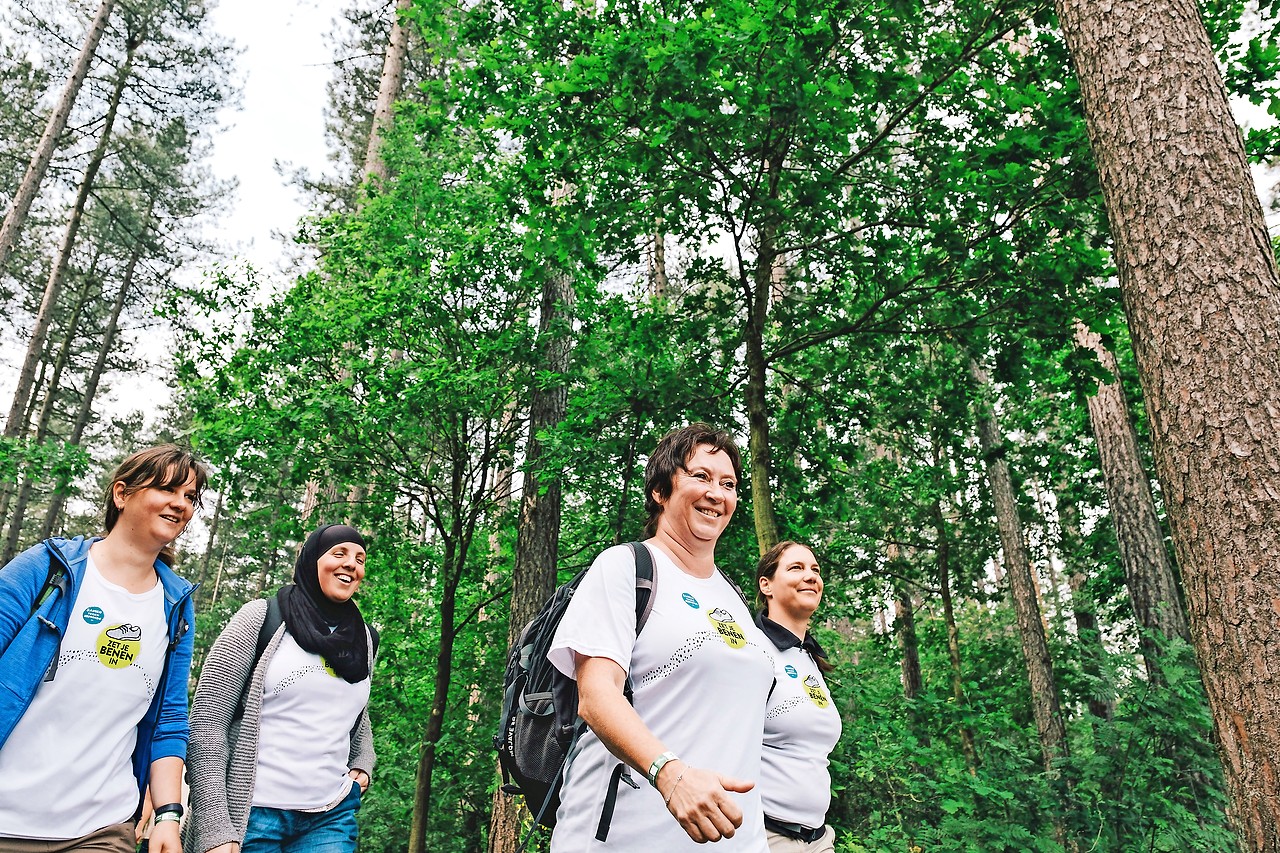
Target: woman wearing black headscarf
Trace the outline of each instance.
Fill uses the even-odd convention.
[[[250,601],[235,615],[213,645],[204,664],[191,711],[191,738],[188,761],[193,814],[185,838],[186,853],[262,853],[291,850],[355,851],[357,810],[375,760],[367,708],[374,640],[352,598],[365,573],[365,538],[347,525],[325,525],[312,532],[300,551],[292,583],[278,592],[280,624],[259,653],[260,634],[268,627],[272,601]]]

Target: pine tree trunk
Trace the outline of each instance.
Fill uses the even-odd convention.
[[[13,250],[52,158],[59,138],[63,133],[82,84],[87,75],[99,43],[116,4],[116,0],[103,0],[86,34],[82,47],[53,112],[50,116],[43,133],[0,229],[0,267],[4,266]]]
[[[543,468],[543,447],[537,436],[539,431],[553,427],[564,419],[567,405],[567,386],[562,382],[536,386],[531,399],[529,433],[526,454],[526,475],[520,505],[507,647],[514,644],[523,628],[556,588],[562,498],[559,477]],[[575,294],[570,276],[562,271],[550,271],[544,280],[541,297],[539,327],[542,343],[542,361],[547,374],[561,376],[568,370],[572,341],[560,331],[575,302]],[[518,847],[521,819],[521,807],[500,790],[495,790],[489,832],[488,853],[510,853]],[[574,188],[562,185],[556,189],[555,200],[562,203],[573,195]]]
[[[394,103],[401,90],[408,43],[408,29],[402,25],[401,16],[412,7],[412,0],[396,0],[392,15],[392,22],[381,75],[379,88],[365,156],[365,173],[379,183],[384,182],[388,176],[386,165],[381,150],[385,134],[391,123]]]
[[[963,672],[958,629],[955,619],[950,579],[950,547],[949,534],[941,501],[935,499],[932,506],[936,541],[936,554],[940,595],[946,629],[948,654],[952,678],[952,695],[958,707],[963,708],[967,703],[963,680]],[[965,724],[961,724],[960,731],[962,748],[970,774],[975,774],[977,766],[976,746],[971,728]]]
[[[34,442],[39,445],[48,437],[53,411],[63,372],[69,360],[71,347],[76,336],[82,312],[92,290],[93,270],[99,257],[95,255],[91,271],[85,276],[52,366],[52,371],[41,401],[41,408],[35,424]],[[30,471],[26,471],[13,508],[3,552],[0,556],[0,565],[5,565],[18,553],[27,506],[33,493],[36,479]],[[8,489],[0,504],[0,517],[4,517],[7,510]]]
[[[1079,81],[1087,123],[1114,242],[1114,257],[1153,435],[1154,458],[1189,611],[1192,638],[1204,676],[1237,827],[1247,850],[1280,851],[1280,649],[1280,442],[1280,280],[1243,146],[1196,2],[1189,0],[1058,0],[1057,9]]]
[[[1055,774],[1054,761],[1067,754],[1065,727],[1055,682],[1039,600],[1038,584],[1033,573],[1018,508],[1017,499],[1005,454],[1005,445],[990,403],[993,395],[992,381],[976,361],[970,358],[969,369],[979,393],[981,409],[977,414],[979,439],[986,466],[1004,556],[1005,572],[1008,578],[1030,683],[1032,707],[1047,773]]]
[[[146,224],[135,245],[125,270],[103,333],[95,363],[89,374],[72,430],[67,443],[71,445],[79,445],[90,418],[96,393],[110,353],[114,347],[120,317],[132,286],[137,266],[145,249],[142,237],[150,230],[151,215],[154,204],[153,198],[142,221]],[[64,480],[58,483],[46,512],[41,538],[50,536],[65,503],[69,483]]]
[[[84,212],[99,170],[108,152],[115,118],[126,86],[130,76],[133,57],[140,42],[131,38],[125,59],[117,72],[114,87],[103,122],[103,130],[82,178],[58,255],[52,267],[19,376],[4,433],[5,437],[14,438],[25,432],[27,424],[23,416],[31,395],[36,366],[44,349],[47,332],[57,307],[63,279],[74,247]]]
[[[1158,645],[1150,640],[1153,634],[1190,641],[1190,634],[1172,560],[1166,547],[1149,480],[1142,465],[1136,432],[1132,424],[1115,357],[1102,343],[1101,337],[1077,321],[1075,325],[1076,346],[1093,351],[1103,368],[1113,375],[1114,382],[1097,382],[1096,393],[1087,399],[1090,422],[1098,450],[1114,528],[1135,618],[1141,631],[1141,646],[1149,677],[1159,681]]]
[[[1092,717],[1110,721],[1114,716],[1115,706],[1112,685],[1103,683],[1101,663],[1106,657],[1096,616],[1096,604],[1085,588],[1088,577],[1078,555],[1084,551],[1085,543],[1079,520],[1079,511],[1067,485],[1063,483],[1057,491],[1056,504],[1061,533],[1060,547],[1064,563],[1068,567],[1072,609],[1078,640],[1082,648],[1083,670],[1099,687],[1106,687],[1106,696],[1102,695],[1096,690],[1090,692],[1087,702]]]

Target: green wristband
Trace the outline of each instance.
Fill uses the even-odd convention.
[[[673,760],[679,760],[677,756],[672,752],[666,751],[654,759],[648,770],[647,777],[650,784],[656,788],[656,780],[659,773],[666,763]]]

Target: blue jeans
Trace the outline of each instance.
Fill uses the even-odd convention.
[[[251,808],[247,829],[240,853],[352,853],[356,850],[357,828],[355,816],[361,802],[361,792],[358,783],[353,781],[350,793],[337,805],[328,811],[315,813],[255,806]]]

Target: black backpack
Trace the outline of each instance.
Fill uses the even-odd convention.
[[[566,676],[547,660],[547,654],[558,626],[573,595],[588,570],[584,570],[556,590],[522,632],[518,641],[509,653],[504,682],[504,694],[500,729],[494,740],[499,756],[505,794],[523,794],[537,824],[550,828],[554,826],[566,761],[585,725],[578,716],[577,681]],[[636,630],[639,635],[650,614],[655,583],[652,557],[646,545],[628,542],[636,562]],[[610,802],[601,818],[601,831],[606,833],[612,810]],[[629,677],[624,692],[629,702],[633,692]]]

